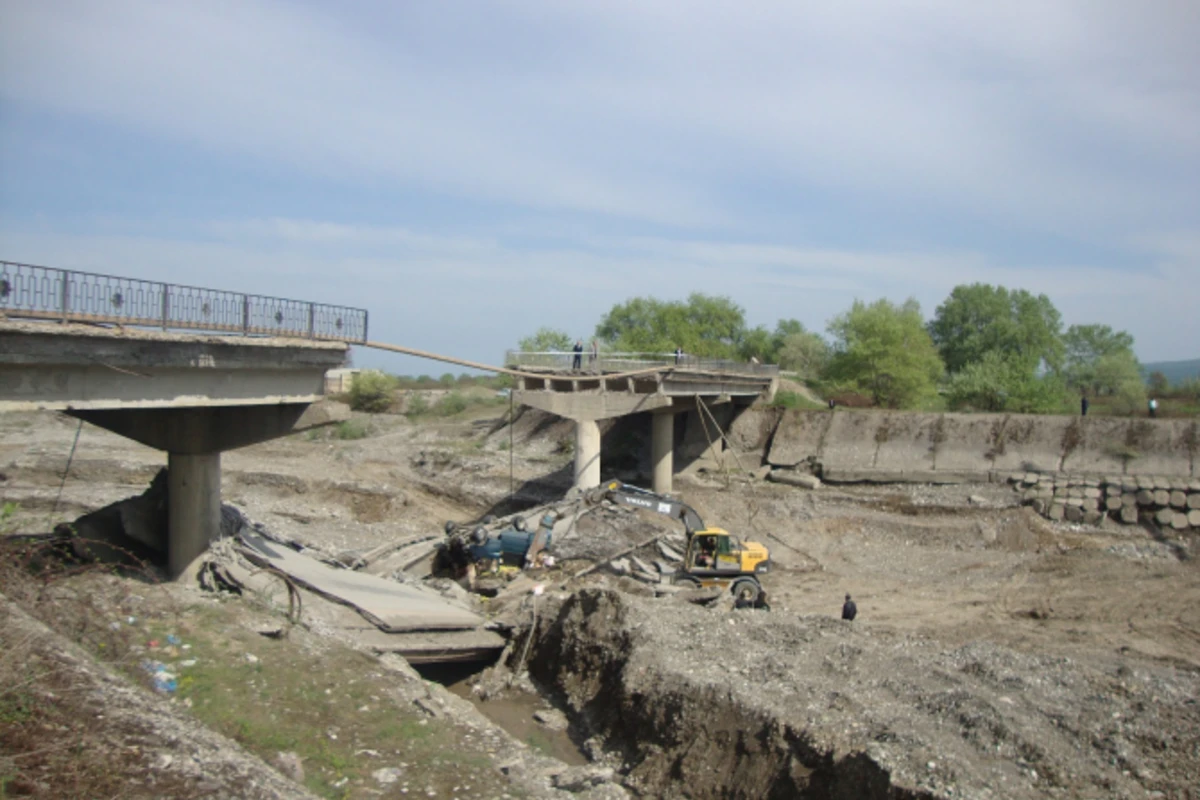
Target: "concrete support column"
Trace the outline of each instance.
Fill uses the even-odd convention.
[[[665,494],[672,492],[673,469],[674,434],[674,415],[670,413],[657,413],[652,415],[652,438],[653,492]]]
[[[186,454],[171,452],[168,456],[168,568],[172,577],[178,577],[191,562],[208,548],[209,543],[219,535],[221,495],[220,453]]]
[[[593,420],[576,420],[575,476],[575,486],[582,489],[592,488],[600,485],[600,468],[601,438],[598,423]]]

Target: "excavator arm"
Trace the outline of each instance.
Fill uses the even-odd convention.
[[[646,509],[680,520],[684,524],[686,533],[689,538],[696,532],[705,529],[705,525],[697,512],[691,507],[681,502],[663,496],[648,490],[625,484],[619,481],[610,481],[596,488],[590,496],[593,500],[607,499],[613,502],[637,508]]]

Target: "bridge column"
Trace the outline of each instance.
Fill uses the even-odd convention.
[[[669,412],[652,413],[652,441],[653,491],[662,494],[669,494],[672,490],[673,471],[674,431],[674,415]]]
[[[169,452],[168,457],[168,568],[172,577],[178,577],[191,562],[208,548],[210,541],[219,536],[221,498],[220,453],[192,454]]]
[[[576,420],[575,477],[575,486],[582,489],[592,488],[600,485],[600,467],[601,437],[598,423],[594,420]]]

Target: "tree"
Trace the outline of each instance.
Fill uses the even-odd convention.
[[[775,344],[772,334],[762,325],[746,331],[738,348],[738,357],[747,362],[752,358],[756,358],[762,363],[774,363],[777,357]]]
[[[949,372],[954,374],[973,362],[980,361],[987,352],[996,351],[1009,363],[1033,375],[1042,364],[1051,370],[1058,370],[1062,364],[1061,316],[1046,295],[1033,295],[1025,290],[1009,290],[1003,287],[977,283],[957,286],[938,308],[929,326],[929,331]]]
[[[613,349],[628,352],[669,352],[680,346],[685,352],[694,355],[731,359],[737,355],[747,333],[743,309],[727,297],[692,293],[685,302],[673,301],[664,302],[653,298],[635,298],[613,307],[601,320],[596,329],[596,336]]]
[[[762,325],[749,330],[744,334],[738,355],[744,360],[756,357],[763,363],[775,363],[787,369],[807,372],[806,377],[815,377],[829,348],[819,334],[808,332],[801,321],[793,319],[780,319],[772,333]],[[791,364],[785,364],[785,345],[791,337],[799,337],[792,341]]]
[[[951,376],[946,383],[945,392],[947,403],[953,409],[970,408],[975,410],[992,412],[1009,411],[1021,413],[1048,413],[1059,409],[1066,400],[1065,387],[1059,377],[1053,374],[1036,375],[1027,370],[1024,365],[1007,358],[997,351],[988,351],[980,360],[972,362]]]
[[[925,326],[917,301],[911,298],[899,307],[884,298],[870,305],[856,300],[850,310],[835,318],[827,328],[834,341],[832,356],[825,374],[830,380],[847,382],[871,394],[876,403],[892,408],[909,407],[934,394],[937,383],[943,372],[943,364]]]
[[[1157,370],[1150,373],[1148,377],[1148,385],[1151,392],[1156,395],[1164,395],[1170,390],[1170,384],[1166,374]]]
[[[829,346],[819,334],[802,331],[791,333],[784,338],[777,357],[777,361],[780,367],[798,373],[801,379],[808,380],[819,378],[829,360],[830,352]]]
[[[1142,379],[1141,366],[1131,351],[1126,349],[1104,355],[1096,360],[1092,374],[1092,385],[1095,390],[1111,397],[1113,410],[1119,413],[1131,414],[1142,408],[1146,401],[1146,387]]]
[[[518,343],[518,349],[522,352],[566,352],[572,349],[573,343],[569,335],[563,331],[546,327],[542,327],[532,335],[521,339]]]
[[[1107,325],[1072,325],[1062,337],[1065,348],[1064,376],[1069,387],[1097,395],[1114,394],[1123,383],[1127,382],[1131,374],[1140,383],[1140,367],[1133,353],[1134,338],[1124,331],[1117,332]]]

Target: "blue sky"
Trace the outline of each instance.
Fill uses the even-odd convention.
[[[928,318],[956,284],[979,281],[1048,294],[1067,324],[1102,323],[1131,332],[1143,361],[1200,357],[1200,24],[1200,4],[1187,0],[967,3],[956,0],[864,0],[858,3],[754,2],[280,2],[46,2],[0,0],[0,258],[366,307],[375,339],[495,363],[516,340],[544,324],[586,337],[611,305],[642,294],[679,299],[694,291],[728,295],[745,308],[751,325],[793,316],[819,332],[854,300],[917,298]],[[356,363],[413,373],[446,371],[439,365],[360,350]]]

